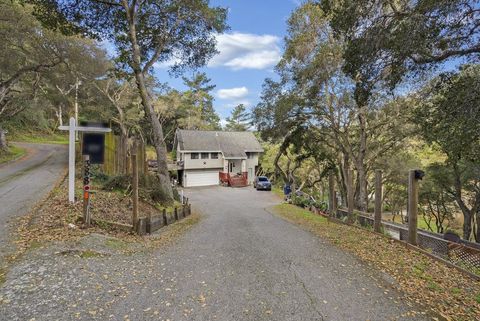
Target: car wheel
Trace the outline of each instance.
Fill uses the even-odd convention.
[[[269,191],[271,191],[271,188],[266,189]]]

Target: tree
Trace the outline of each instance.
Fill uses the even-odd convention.
[[[424,139],[431,144],[435,144],[447,157],[446,162],[433,164],[435,169],[435,181],[448,193],[452,196],[464,215],[463,238],[470,239],[473,225],[475,229],[473,234],[476,240],[480,243],[480,124],[478,120],[480,116],[480,67],[476,65],[466,65],[457,73],[444,73],[432,81],[430,85],[423,89],[420,94],[423,103],[416,110],[413,120],[419,127],[419,132]],[[472,224],[476,221],[476,225]]]
[[[225,127],[226,131],[245,131],[249,129],[251,116],[249,114],[246,110],[246,107],[242,104],[238,104],[233,110],[231,116],[226,119],[227,123]]]
[[[394,89],[408,76],[414,76],[435,68],[440,64],[450,59],[465,57],[478,60],[480,51],[478,18],[480,12],[475,4],[478,1],[466,1],[462,0],[446,1],[428,0],[422,1],[404,0],[400,1],[378,0],[321,0],[318,4],[331,18],[329,23],[336,37],[344,43],[344,59],[343,70],[355,83],[354,97],[358,110],[358,119],[360,130],[359,153],[355,161],[360,180],[366,185],[364,160],[368,152],[366,115],[373,93],[380,87]],[[365,197],[365,188],[360,188],[361,198]]]
[[[427,228],[431,231],[444,234],[448,228],[450,222],[454,220],[453,214],[457,209],[454,202],[454,199],[451,194],[447,192],[442,184],[440,184],[434,179],[441,173],[435,173],[436,167],[432,166],[427,169],[429,174],[423,182],[421,192],[419,196],[420,206],[420,211],[427,225]]]
[[[110,1],[96,0],[71,0],[67,1],[31,0],[36,6],[36,16],[46,25],[52,28],[58,28],[74,26],[74,30],[81,30],[84,34],[103,39],[108,39],[114,43],[119,53],[117,59],[120,70],[134,76],[143,107],[152,127],[153,135],[153,144],[157,153],[158,168],[157,172],[166,201],[172,201],[173,195],[167,164],[167,151],[164,139],[162,126],[156,114],[146,83],[147,74],[151,71],[155,63],[160,62],[176,61],[171,70],[176,74],[187,68],[194,68],[202,66],[215,54],[215,35],[225,30],[226,9],[218,7],[209,7],[208,0],[179,0],[165,1],[147,0],[143,1],[131,0],[114,0]],[[68,32],[73,28],[67,28]]]
[[[213,97],[210,92],[216,87],[210,84],[211,79],[208,78],[205,73],[196,73],[191,80],[187,78],[183,77],[184,83],[188,89],[182,94],[182,105],[183,119],[180,124],[180,127],[186,129],[215,130],[220,130],[220,119],[213,107]]]
[[[330,17],[317,5],[310,0],[297,9],[289,19],[285,53],[276,69],[282,78],[279,83],[266,79],[261,102],[254,110],[254,119],[258,129],[272,137],[287,142],[293,138],[299,138],[298,143],[302,144],[312,141],[320,142],[329,148],[329,152],[323,152],[324,148],[318,148],[317,151],[329,155],[331,164],[337,163],[338,184],[342,195],[346,199],[346,173],[353,165],[357,171],[355,186],[355,197],[357,208],[366,209],[368,202],[368,189],[367,178],[377,157],[392,152],[410,132],[405,125],[409,109],[409,100],[405,98],[394,99],[382,93],[377,93],[368,99],[368,104],[361,108],[356,98],[357,83],[343,71],[344,60],[343,55],[344,41],[334,37],[333,30],[329,27]],[[303,134],[297,135],[298,132],[308,132],[308,141]]]
[[[448,60],[464,57],[478,61],[480,52],[479,37],[480,37],[478,1],[452,0],[447,1],[429,0],[418,1],[410,0],[393,1],[389,0],[320,0],[321,7],[332,16],[331,25],[335,32],[346,39],[345,58],[346,62],[344,68],[347,74],[355,77],[359,74],[369,76],[366,80],[370,82],[383,81],[392,89],[407,76],[433,68]]]
[[[6,149],[6,141],[2,124],[5,120],[15,116],[27,108],[29,104],[24,104],[23,100],[32,100],[36,96],[41,72],[54,67],[65,61],[66,54],[76,43],[68,38],[42,28],[38,22],[30,15],[31,7],[19,5],[16,1],[0,0],[0,50],[1,54],[0,63],[0,152]]]

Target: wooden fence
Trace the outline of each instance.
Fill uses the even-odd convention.
[[[174,223],[175,222],[187,217],[187,216],[191,215],[191,204],[187,203],[179,207],[175,207],[170,212],[165,209],[160,213],[151,217],[143,217],[138,219],[137,229],[136,233],[140,235],[150,234],[158,230],[163,227]]]
[[[132,165],[131,165],[129,149],[133,148],[133,140],[129,140],[126,143],[121,136],[117,136],[112,133],[107,133],[105,136],[105,160],[103,166],[103,170],[106,174],[111,176],[128,174],[132,172]],[[137,141],[137,157],[139,166],[138,167],[139,174],[144,174],[146,171],[146,157],[145,146],[143,142]]]

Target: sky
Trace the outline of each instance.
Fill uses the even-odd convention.
[[[249,110],[259,102],[262,85],[265,78],[275,76],[273,69],[280,59],[284,48],[283,39],[286,32],[286,22],[292,12],[299,4],[300,0],[211,0],[211,6],[220,6],[228,8],[228,24],[231,28],[227,32],[217,37],[217,49],[220,53],[212,59],[207,66],[199,70],[206,73],[216,87],[213,92],[215,109],[220,116],[223,123],[237,104],[244,103]],[[168,74],[168,66],[156,64],[155,75],[160,82],[167,82],[170,86],[179,90],[185,90],[181,77],[172,79]],[[191,79],[193,72],[188,72],[183,75]]]

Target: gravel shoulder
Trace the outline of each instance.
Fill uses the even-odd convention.
[[[279,203],[279,198],[268,192],[257,192],[251,188],[237,189],[214,187],[187,190],[186,194],[194,205],[194,210],[202,213],[202,219],[192,226],[188,218],[160,232],[160,237],[176,226],[189,225],[174,237],[167,246],[156,248],[135,248],[135,252],[122,250],[123,244],[103,238],[87,236],[73,244],[57,243],[30,252],[10,271],[4,284],[0,289],[0,320],[147,320],[377,320],[429,320],[423,311],[403,300],[403,295],[394,289],[395,281],[386,274],[374,269],[329,243],[267,212],[265,208]]]

